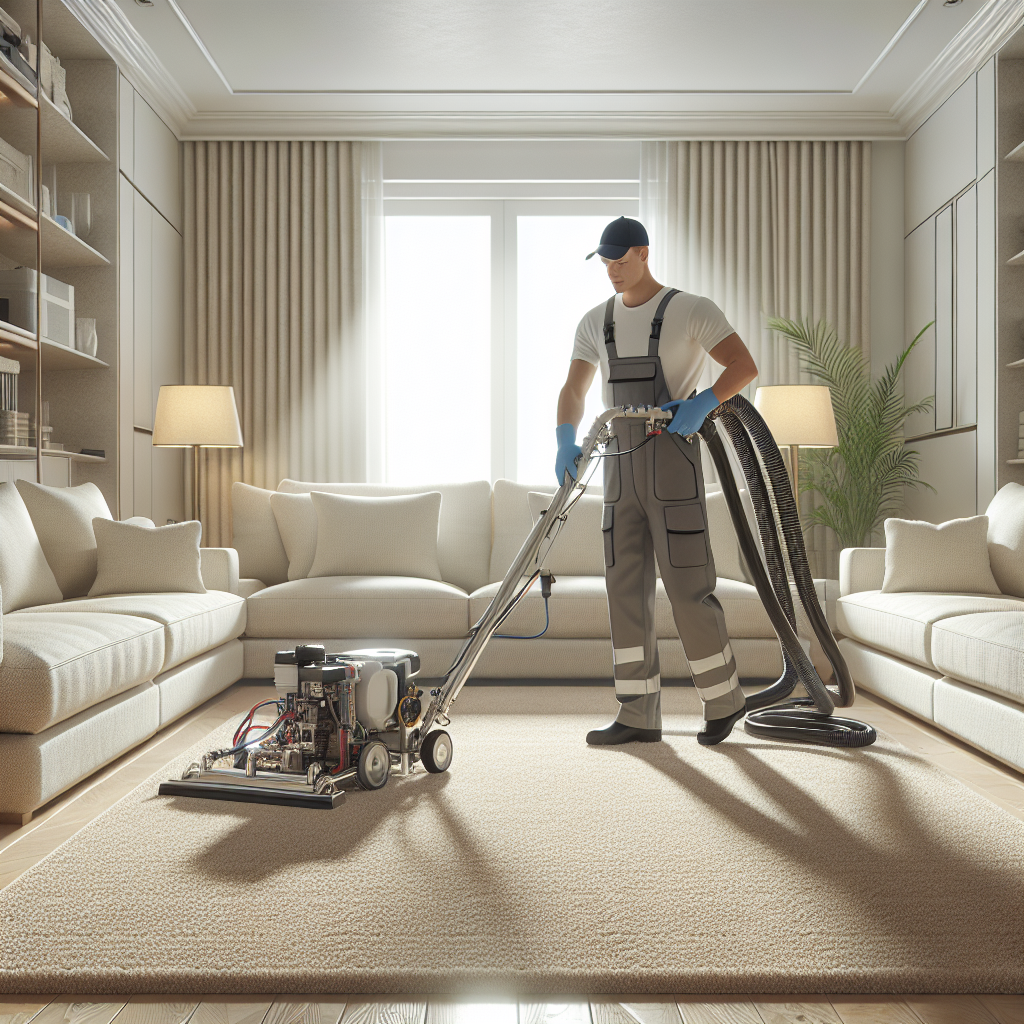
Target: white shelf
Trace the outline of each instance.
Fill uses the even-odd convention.
[[[0,444],[0,459],[36,459],[36,447]],[[106,462],[105,458],[67,451],[50,449],[43,449],[43,457],[51,457],[64,458],[74,462],[90,462],[99,463]]]
[[[1024,162],[1024,142],[1022,142],[1003,158],[1008,161]]]
[[[1024,265],[1024,250],[1006,261],[1008,266],[1013,266]]]
[[[97,358],[47,339],[42,338],[42,359],[44,370],[89,369],[108,369],[110,365]],[[0,354],[15,359],[30,370],[34,369],[35,363],[36,342],[34,337],[13,325],[0,321]]]
[[[0,251],[18,264],[35,267],[36,259],[35,212],[24,199],[7,191],[0,199]],[[109,266],[109,260],[75,235],[44,214],[42,218],[42,270],[48,274],[68,267]]]
[[[1024,458],[1019,458],[1015,459],[1006,460],[1006,464],[1011,465],[1024,465]]]
[[[54,106],[51,100],[42,94],[42,151],[44,164],[99,162],[108,162],[109,158],[87,135]],[[5,113],[2,135],[7,142],[23,153],[34,156],[36,144],[36,111],[34,105],[30,106],[10,106]]]
[[[1024,368],[1024,359],[1020,359],[1006,364],[1006,368]]]

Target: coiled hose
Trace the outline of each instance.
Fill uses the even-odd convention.
[[[851,706],[856,693],[850,672],[823,615],[809,569],[795,500],[781,453],[761,415],[747,399],[735,395],[712,412],[699,430],[714,461],[747,568],[779,639],[783,652],[784,668],[779,680],[748,698],[744,729],[753,735],[833,746],[857,747],[869,745],[877,739],[875,730],[865,723],[833,716],[834,708]],[[773,497],[797,594],[833,671],[838,689],[832,690],[822,681],[797,638],[794,604],[772,504]],[[764,554],[763,561],[751,531],[723,441],[714,423],[719,418],[735,449],[748,486]],[[790,695],[799,681],[810,696],[780,703]]]

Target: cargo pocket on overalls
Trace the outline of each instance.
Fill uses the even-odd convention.
[[[670,565],[680,568],[706,566],[708,562],[708,556],[704,516],[699,502],[686,505],[667,507],[664,511]]]
[[[605,567],[612,567],[614,563],[613,529],[614,505],[605,504],[603,511],[602,528],[604,547]]]
[[[682,448],[688,443],[667,432],[654,441],[654,494],[659,501],[688,501],[697,497],[697,483],[695,469],[690,459]]]
[[[604,501],[609,502],[617,502],[621,495],[621,469],[620,465],[621,458],[616,456],[602,458],[604,479]],[[619,448],[618,438],[612,435],[605,448],[605,452],[617,452]]]

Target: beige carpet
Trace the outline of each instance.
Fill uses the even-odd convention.
[[[717,749],[698,746],[695,691],[667,689],[666,742],[615,749],[587,749],[582,736],[614,706],[606,688],[468,688],[454,707],[454,766],[445,776],[418,774],[372,794],[354,790],[334,812],[158,797],[157,784],[192,758],[186,755],[144,784],[0,893],[0,990],[10,993],[325,992],[432,993],[482,988],[530,993],[1009,992],[1024,986],[1024,825],[892,740],[866,750],[845,751],[757,741],[740,731]],[[224,740],[224,729],[194,751]]]

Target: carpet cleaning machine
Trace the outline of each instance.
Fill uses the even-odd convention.
[[[630,453],[606,450],[614,417],[646,420],[646,442],[667,428],[673,414],[656,407],[618,407],[600,414],[582,443],[575,482],[567,476],[524,543],[497,592],[438,686],[426,693],[416,685],[420,664],[415,651],[372,648],[329,655],[320,645],[303,645],[275,656],[276,697],[259,703],[241,720],[229,747],[210,751],[188,767],[180,779],[161,783],[160,794],[311,807],[334,807],[352,782],[366,790],[382,789],[394,771],[407,776],[418,762],[431,774],[448,770],[453,752],[448,713],[492,637],[539,578],[546,605],[553,577],[544,568],[544,559],[600,459]],[[809,569],[794,497],[782,456],[759,412],[745,398],[736,395],[709,414],[700,431],[714,461],[746,564],[781,644],[785,666],[779,680],[746,698],[745,730],[758,737],[856,748],[873,743],[877,735],[870,725],[834,716],[835,707],[850,707],[856,694],[851,676],[822,613]],[[798,639],[790,577],[813,630],[834,671],[836,690],[823,683]],[[721,422],[736,452],[750,493],[764,557],[755,542],[716,421]],[[269,725],[254,723],[255,713],[273,707],[274,721]],[[809,696],[787,701],[799,681]]]

